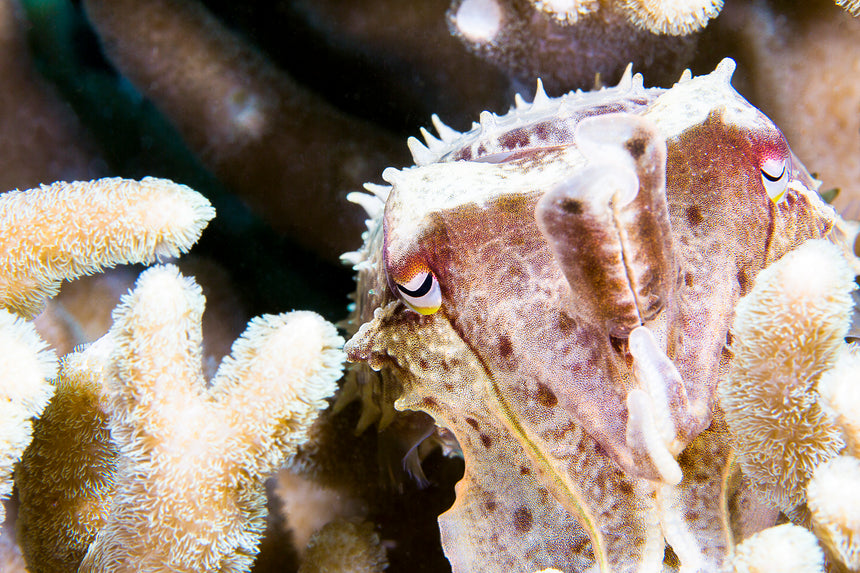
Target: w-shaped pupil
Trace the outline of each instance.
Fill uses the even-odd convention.
[[[425,278],[421,285],[414,290],[410,290],[398,283],[396,283],[399,290],[405,294],[412,297],[420,297],[426,295],[431,289],[433,281],[433,277],[432,273],[427,273]]]

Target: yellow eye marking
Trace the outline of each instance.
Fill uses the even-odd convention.
[[[441,291],[438,282],[432,272],[428,270],[424,270],[418,272],[408,280],[401,283],[394,279],[394,282],[404,303],[411,309],[416,312],[423,315],[429,315],[438,311],[441,306]]]

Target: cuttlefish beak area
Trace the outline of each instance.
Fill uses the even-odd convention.
[[[624,342],[629,351],[629,391],[627,399],[628,416],[626,438],[635,465],[655,468],[664,482],[678,483],[682,473],[674,457],[684,445],[675,422],[684,418],[687,408],[686,391],[678,370],[652,332],[648,325],[671,305],[678,274],[666,196],[665,178],[667,143],[652,122],[632,114],[611,114],[584,119],[578,126],[574,141],[589,163],[545,194],[535,206],[535,219],[571,289],[571,311],[613,340]],[[661,322],[665,334],[665,312]]]

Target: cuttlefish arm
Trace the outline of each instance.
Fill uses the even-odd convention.
[[[671,307],[678,271],[666,197],[666,141],[649,120],[630,114],[609,114],[583,120],[576,129],[575,142],[588,161],[587,166],[547,193],[536,205],[535,215],[540,228],[570,286],[572,310],[615,340],[628,341],[630,368],[621,359],[617,383],[619,393],[627,393],[627,443],[634,474],[648,474],[651,468],[667,483],[678,483],[682,474],[674,458],[684,445],[678,436],[675,420],[687,418],[686,390],[680,375],[666,354],[666,342],[658,343],[649,325],[662,330]]]

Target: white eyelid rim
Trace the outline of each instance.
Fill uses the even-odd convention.
[[[408,290],[413,291],[420,287],[426,279],[426,275],[431,274],[429,271],[423,271],[415,274],[412,278],[405,282],[394,281],[398,284]],[[434,279],[435,282],[435,276]]]
[[[776,182],[784,176],[788,174],[788,161],[785,159],[766,159],[761,166],[761,171]]]

